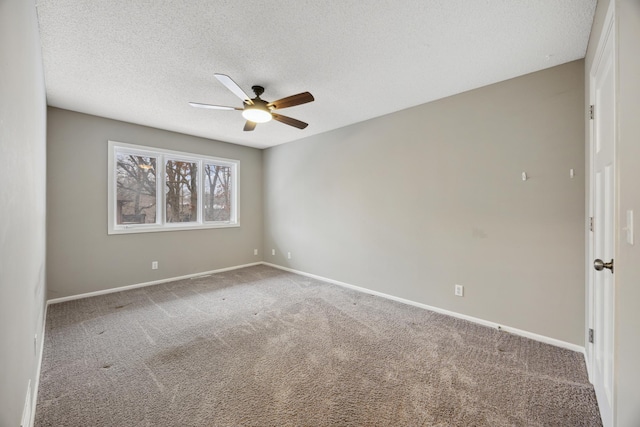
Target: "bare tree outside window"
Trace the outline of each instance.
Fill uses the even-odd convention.
[[[109,141],[108,210],[108,234],[142,233],[216,228],[239,227],[239,190],[238,174],[240,161],[198,154]]]
[[[204,197],[204,213],[205,221],[229,221],[231,217],[231,168],[228,166],[224,166],[212,164],[205,164],[204,174],[205,178]]]
[[[198,163],[173,160],[168,160],[165,167],[166,177],[166,185],[165,189],[166,197],[166,222],[170,223],[181,222],[195,222],[198,220],[197,215],[198,206],[197,185]]]
[[[117,224],[143,224],[156,223],[156,165],[158,160],[154,157],[117,153]]]

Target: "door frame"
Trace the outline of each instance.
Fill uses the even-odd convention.
[[[595,369],[594,345],[589,342],[589,329],[594,329],[595,319],[594,278],[595,271],[593,267],[594,253],[594,234],[590,229],[590,219],[594,216],[594,136],[595,120],[588,120],[588,147],[589,187],[587,193],[587,207],[588,211],[586,232],[587,236],[586,261],[585,265],[586,271],[586,319],[587,327],[585,331],[585,358],[589,378],[592,383]],[[617,58],[615,8],[615,1],[612,0],[609,5],[600,35],[592,64],[588,74],[589,82],[589,106],[595,105],[595,75],[602,62],[605,47],[611,37],[612,51],[612,63],[614,79],[614,106],[617,95]],[[613,157],[614,194],[613,211],[613,244],[614,258],[617,251],[618,237],[617,219],[619,210],[618,204],[617,165],[617,115],[614,111],[614,137],[612,143]],[[616,396],[614,379],[614,385],[612,399],[612,410],[611,419],[602,421],[605,426],[615,425],[615,418]],[[612,279],[614,284],[614,293],[612,319],[615,319],[615,274]],[[615,320],[612,341],[612,352],[615,348]],[[613,375],[615,379],[615,353],[613,359]]]

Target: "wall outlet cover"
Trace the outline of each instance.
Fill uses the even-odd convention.
[[[461,285],[456,284],[455,287],[455,291],[454,289],[455,296],[463,297],[464,295],[464,287]]]

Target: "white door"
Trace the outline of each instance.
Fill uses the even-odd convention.
[[[615,125],[616,121],[615,102],[615,69],[613,15],[611,14],[603,32],[590,75],[591,97],[593,108],[593,117],[591,129],[591,204],[593,224],[590,242],[590,252],[593,266],[589,267],[590,281],[589,292],[590,314],[590,326],[593,330],[593,343],[588,343],[587,348],[591,366],[591,379],[594,386],[604,426],[613,426],[614,388],[613,389],[614,314],[615,270],[614,265],[616,201],[615,192]]]

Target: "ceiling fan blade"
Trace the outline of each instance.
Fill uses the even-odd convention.
[[[301,129],[307,128],[308,124],[308,123],[303,122],[293,118],[272,113],[272,115],[273,119],[285,124]]]
[[[252,106],[253,102],[251,99],[229,76],[222,74],[214,74],[216,78],[232,92],[246,103]]]
[[[256,125],[256,123],[251,121],[246,121],[245,125],[243,130],[246,131],[252,131],[255,129]]]
[[[267,107],[274,107],[274,109],[280,109],[287,108],[303,104],[314,101],[314,98],[310,92],[304,92],[294,95],[269,103]]]
[[[189,102],[189,105],[193,107],[209,109],[226,110],[242,110],[242,108],[233,107],[227,106],[214,105],[198,103],[193,102]]]

